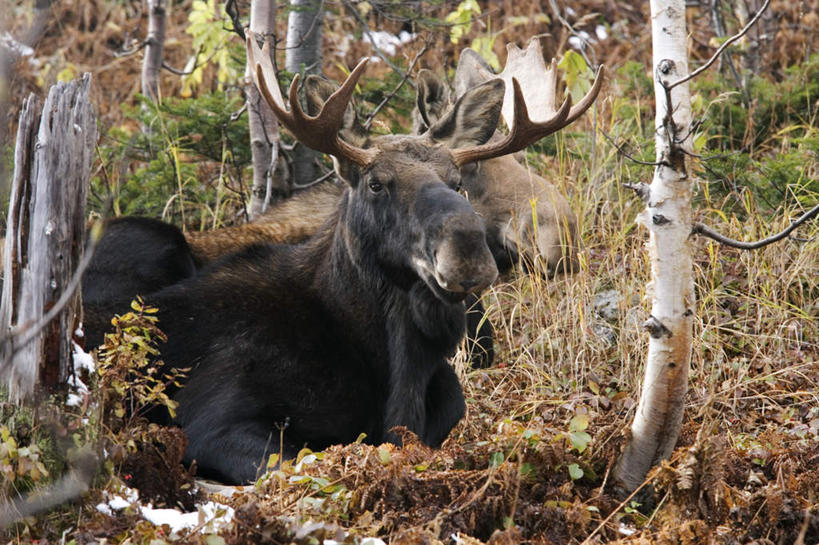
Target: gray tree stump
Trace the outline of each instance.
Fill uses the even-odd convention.
[[[0,302],[0,380],[7,385],[11,399],[20,400],[32,394],[38,384],[52,391],[63,383],[72,371],[72,337],[81,316],[80,295],[76,292],[53,320],[43,323],[43,317],[57,302],[70,283],[82,255],[85,236],[85,205],[90,171],[97,134],[95,113],[88,100],[91,76],[85,73],[80,79],[52,87],[44,105],[34,94],[25,100],[19,123],[15,153],[15,167],[10,199],[3,263],[3,287]]]

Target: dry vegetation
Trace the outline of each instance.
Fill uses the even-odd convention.
[[[84,499],[42,518],[26,520],[7,530],[11,542],[54,541],[137,543],[321,543],[326,538],[351,543],[370,535],[396,543],[452,543],[811,544],[819,539],[819,222],[807,223],[795,237],[750,253],[729,249],[702,238],[692,240],[696,258],[697,318],[690,384],[682,436],[672,459],[650,474],[645,487],[632,499],[614,498],[606,487],[609,471],[626,437],[638,396],[647,341],[640,326],[647,316],[648,259],[643,246],[648,235],[633,222],[642,205],[622,184],[648,179],[650,170],[627,161],[593,126],[627,143],[638,156],[650,159],[653,98],[641,83],[621,72],[609,81],[595,112],[547,147],[551,153],[529,153],[529,166],[564,189],[583,225],[583,270],[577,275],[551,280],[518,272],[496,284],[484,297],[496,333],[496,368],[470,371],[461,352],[454,358],[468,398],[468,413],[441,450],[430,450],[408,438],[404,449],[358,444],[334,447],[289,463],[233,496],[213,496],[236,509],[235,521],[216,535],[201,528],[173,536],[127,509],[112,518],[93,509],[104,491],[125,482],[138,487],[174,473],[173,484],[187,487],[187,475],[179,469],[179,436],[140,427],[136,449],[153,453],[141,458],[122,454],[125,466],[109,467]],[[60,70],[93,71],[102,127],[123,124],[119,103],[130,102],[138,89],[140,56],[114,58],[125,37],[145,34],[140,2],[57,3],[48,32],[36,50],[51,68],[19,68],[12,83],[15,97],[45,88]],[[740,185],[744,174],[726,169],[724,178],[713,180],[708,161],[693,161],[698,180],[698,219],[737,239],[752,240],[780,230],[817,200],[819,145],[800,147],[802,185],[790,186],[775,207],[759,201],[758,193]],[[815,1],[775,2],[759,33],[769,33],[758,54],[765,79],[781,80],[787,66],[802,63],[816,48],[819,7]],[[594,54],[616,72],[630,60],[646,63],[650,56],[645,13],[622,3],[587,0],[576,3],[574,23],[590,12],[601,14],[577,25],[592,29],[599,19],[609,22],[610,40],[594,45]],[[739,145],[720,145],[722,124],[712,131],[708,145],[727,154],[752,151],[755,161],[772,160],[795,149],[789,131],[808,141],[819,141],[816,97],[811,97],[810,116],[776,128],[757,141],[748,127]],[[511,26],[499,35],[495,49],[502,56],[501,41],[549,31],[556,56],[564,52],[569,34],[558,22]],[[191,44],[184,32],[188,2],[175,5],[169,26],[168,63],[183,66]],[[690,10],[692,56],[695,62],[710,55],[712,31],[707,9]],[[541,11],[537,2],[504,2],[493,15],[492,24]],[[333,16],[328,24],[325,51],[338,51],[339,37],[355,24],[350,17]],[[439,69],[451,66],[456,47],[438,37],[441,54],[427,55],[422,64]],[[706,76],[722,90],[702,97],[706,103],[734,91],[727,72]],[[156,487],[145,499],[174,506],[179,492]],[[181,89],[178,78],[166,74],[162,92],[171,96]],[[342,58],[348,66],[367,48],[356,44]],[[332,76],[338,57],[325,61]],[[420,44],[409,45],[406,54],[410,59]],[[400,25],[385,18],[374,24]]]

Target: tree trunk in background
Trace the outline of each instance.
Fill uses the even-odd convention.
[[[290,0],[291,9],[288,19],[288,26],[286,42],[286,70],[293,73],[298,73],[303,69],[305,74],[320,74],[322,67],[322,27],[323,15],[320,9],[320,0]],[[316,163],[318,156],[316,152],[302,145],[297,144],[294,151],[293,160],[293,183],[300,185],[306,184],[318,178],[319,172]]]
[[[78,325],[81,307],[79,292],[63,310],[27,343],[23,343],[22,336],[36,332],[34,327],[61,296],[80,260],[85,238],[85,207],[88,183],[96,138],[96,118],[88,99],[91,77],[86,73],[81,79],[52,87],[44,106],[40,109],[40,101],[33,94],[26,100],[20,118],[15,156],[15,171],[10,200],[4,258],[4,277],[0,313],[0,380],[9,387],[10,398],[19,400],[31,394],[38,383],[51,391],[63,383],[72,369],[72,335]]]
[[[274,173],[279,151],[279,134],[277,121],[266,101],[262,100],[258,90],[253,83],[249,72],[251,68],[248,64],[246,71],[246,95],[253,168],[253,182],[248,212],[249,220],[253,220],[266,210],[274,194],[278,197],[289,197],[289,187],[285,179],[280,187],[273,188]],[[251,34],[270,40],[274,39],[276,10],[276,0],[251,0],[250,25]],[[276,48],[271,48],[272,55]]]
[[[165,0],[146,0],[148,9],[149,23],[142,69],[142,94],[156,102],[159,96],[159,77],[162,66],[162,51],[165,38],[166,16],[166,5]]]
[[[673,450],[681,429],[691,354],[695,300],[690,242],[692,181],[688,174],[684,150],[691,151],[691,116],[689,88],[687,83],[675,87],[671,92],[670,105],[662,81],[668,84],[688,75],[686,44],[685,5],[684,0],[651,0],[651,14],[656,104],[656,161],[662,165],[655,167],[654,177],[644,197],[647,206],[638,219],[650,232],[649,251],[652,264],[652,300],[651,315],[645,326],[650,335],[648,355],[641,395],[631,430],[631,438],[615,469],[615,483],[629,493],[640,485],[651,467],[669,456]]]

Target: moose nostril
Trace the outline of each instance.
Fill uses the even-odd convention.
[[[478,282],[474,280],[465,280],[461,282],[461,285],[464,291],[467,291],[474,287],[478,284]]]

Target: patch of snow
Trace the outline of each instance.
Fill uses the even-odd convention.
[[[415,37],[415,35],[406,31],[401,31],[398,36],[386,31],[377,31],[373,32],[370,32],[368,36],[376,48],[388,55],[395,55],[398,47],[412,41]]]
[[[628,526],[621,522],[618,531],[622,534],[627,536],[631,536],[637,532],[637,529],[632,527]]]
[[[89,392],[88,388],[79,377],[81,371],[85,370],[90,374],[94,372],[95,368],[94,360],[92,356],[84,351],[77,343],[73,342],[73,359],[74,371],[71,375],[68,380],[69,391],[66,402],[67,406],[80,406]]]
[[[576,36],[571,36],[568,40],[568,45],[574,49],[581,50],[585,47],[584,41],[580,37]]]
[[[608,37],[608,33],[604,25],[597,25],[595,29],[595,32],[597,36],[598,40],[603,41],[607,39]]]
[[[360,545],[387,545],[384,541],[379,538],[372,537],[368,537],[361,540]]]
[[[73,343],[73,359],[75,372],[82,370],[86,370],[89,374],[95,372],[95,364],[93,356],[82,349],[77,343]]]
[[[207,533],[216,533],[232,522],[235,514],[233,508],[211,501],[198,505],[196,511],[185,513],[175,509],[155,509],[151,504],[143,505],[138,502],[138,491],[124,486],[122,495],[112,495],[108,500],[97,505],[96,509],[100,512],[112,516],[117,511],[132,507],[146,520],[157,526],[168,525],[172,534],[177,534],[183,530],[189,530],[195,528],[199,531]]]

